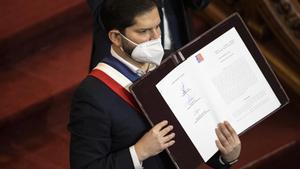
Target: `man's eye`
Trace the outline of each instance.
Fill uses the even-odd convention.
[[[138,31],[141,33],[145,33],[148,32],[147,28],[146,30],[142,30]]]

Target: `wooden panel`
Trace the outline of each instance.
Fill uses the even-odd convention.
[[[263,0],[259,2],[258,8],[265,20],[274,34],[280,41],[282,45],[286,48],[288,52],[290,52],[292,58],[300,67],[300,4],[298,0]]]

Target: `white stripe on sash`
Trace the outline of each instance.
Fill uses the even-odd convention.
[[[112,78],[114,80],[123,87],[130,93],[129,88],[132,84],[132,82],[125,76],[115,69],[109,65],[105,63],[100,62],[94,69],[97,69],[102,71]]]

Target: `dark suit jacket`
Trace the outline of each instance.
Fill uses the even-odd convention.
[[[71,134],[70,154],[71,166],[72,169],[86,168],[93,169],[133,169],[133,163],[129,151],[129,147],[135,144],[138,140],[149,129],[149,125],[141,115],[133,109],[131,107],[99,80],[92,77],[87,77],[81,84],[75,94],[72,102],[69,127]],[[145,169],[163,169],[165,164],[161,162],[161,158],[157,157],[153,157],[143,163]]]
[[[71,169],[133,169],[134,167],[129,151],[129,147],[133,145],[143,136],[145,132],[149,130],[150,126],[143,115],[139,112],[137,112],[110,89],[101,81],[93,77],[89,76],[82,82],[76,91],[73,98],[70,115],[69,130],[71,134],[70,151],[70,163]],[[144,161],[143,165],[145,169],[171,169],[175,168],[167,155],[163,152],[156,156],[150,158]],[[218,161],[218,153],[214,157],[209,160],[208,164],[216,168],[229,168],[226,166],[222,166]]]
[[[191,34],[190,19],[187,15],[186,10],[188,8],[199,9],[203,8],[207,5],[210,0],[164,0],[164,5],[162,4],[162,0],[158,0],[158,8],[161,17],[162,13],[161,7],[164,6],[165,8],[167,20],[168,20],[170,29],[170,34],[172,35],[173,51],[181,47],[190,41],[192,37]],[[103,27],[99,13],[101,8],[101,4],[104,0],[87,0],[92,12],[93,16],[93,26],[94,24],[93,33],[93,44],[91,57],[90,64],[90,71],[94,68],[104,56],[108,56],[112,54],[110,54],[110,46],[111,44]],[[164,40],[164,26],[165,25],[161,24],[162,36],[162,40]]]

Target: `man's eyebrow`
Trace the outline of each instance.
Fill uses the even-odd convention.
[[[153,28],[139,28],[136,30],[148,30]]]
[[[133,30],[138,32],[141,31],[149,30],[153,29],[148,27],[145,27],[141,28],[137,28]]]
[[[158,24],[153,27],[147,27],[137,28],[137,30],[146,30],[154,28],[161,25],[159,24],[161,23]]]

